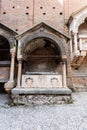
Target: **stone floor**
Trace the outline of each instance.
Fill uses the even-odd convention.
[[[81,92],[79,93],[74,93],[73,95],[74,103],[72,104],[59,105],[53,104],[55,105],[32,106],[28,106],[30,107],[24,106],[9,106],[8,103],[8,99],[7,95],[3,94],[0,95],[0,130],[87,130],[87,92]]]

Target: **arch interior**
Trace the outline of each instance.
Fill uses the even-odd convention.
[[[41,74],[41,73],[45,74],[47,73],[51,74],[54,73],[58,73],[58,70],[57,70],[60,65],[61,61],[61,53],[60,48],[56,46],[56,45],[52,40],[45,38],[37,38],[39,39],[35,39],[27,44],[24,49],[23,52],[23,57],[24,61],[23,64],[24,62],[23,67],[23,73],[26,74],[37,73]]]

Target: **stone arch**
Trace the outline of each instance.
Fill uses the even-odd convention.
[[[0,34],[0,37],[2,37],[8,41],[9,45],[10,46],[11,46],[10,43],[11,44],[9,39],[6,35],[2,34],[4,35]]]
[[[10,35],[4,32],[5,33],[1,33],[0,36],[5,37],[3,38],[7,39],[7,40],[9,43],[11,49],[14,45],[15,41],[14,37],[13,37]]]
[[[70,27],[70,31],[75,32],[73,33],[78,33],[78,29],[81,24],[85,22],[84,21],[87,16],[87,10],[83,11],[80,12],[82,13],[78,12],[80,13],[75,15],[77,16],[73,16],[73,21],[71,23]]]
[[[52,34],[41,32],[40,33],[36,33],[31,35],[28,34],[23,37],[23,39],[21,39],[21,52],[22,54],[23,50],[27,44],[28,43],[34,39],[38,38],[42,38],[40,37],[45,38],[52,40],[53,42],[54,40],[54,42],[59,49],[60,47],[61,55],[62,56],[66,55],[66,45],[63,39],[62,41],[60,37],[59,39],[59,37]]]
[[[78,29],[81,24],[85,22],[84,21],[87,16],[87,11],[79,17],[76,23],[76,26],[75,26],[77,33],[78,31]]]

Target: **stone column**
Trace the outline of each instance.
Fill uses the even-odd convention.
[[[71,60],[72,58],[72,52],[73,54],[72,45],[72,38],[70,41],[70,48]]]
[[[10,74],[10,79],[8,80],[13,81],[14,81],[14,71],[15,59],[15,51],[13,50],[10,51],[11,55],[11,61]]]
[[[77,54],[78,48],[77,37],[77,33],[74,33],[74,50],[75,54]]]
[[[6,91],[7,91],[11,90],[14,86],[14,71],[15,59],[15,55],[16,51],[15,47],[11,49],[10,48],[11,60],[10,72],[10,76],[9,81],[4,85],[6,86],[4,86]]]
[[[82,39],[80,37],[79,42],[79,49],[82,50]]]
[[[21,83],[22,73],[22,56],[21,54],[18,58],[18,76],[17,83],[17,87],[20,88],[21,87]]]
[[[66,80],[66,62],[64,62],[66,61],[62,62],[62,71],[63,69],[62,81],[63,87],[66,88],[67,87]]]

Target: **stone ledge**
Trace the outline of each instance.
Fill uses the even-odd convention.
[[[49,95],[47,94],[58,95],[71,95],[72,91],[68,88],[16,88],[12,89],[12,94],[20,94],[18,95],[23,94],[25,95],[26,94],[45,94]]]

